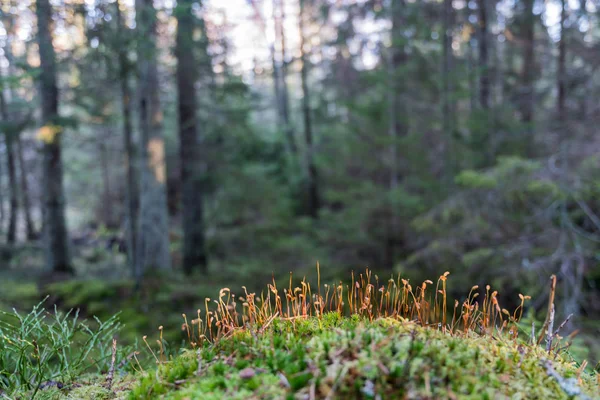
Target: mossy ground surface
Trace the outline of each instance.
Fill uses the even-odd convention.
[[[262,399],[446,398],[535,399],[600,398],[599,377],[589,368],[585,372],[564,357],[509,337],[508,333],[481,336],[472,330],[482,321],[475,319],[469,334],[457,333],[453,335],[400,319],[381,318],[370,321],[363,316],[341,317],[336,313],[325,313],[322,318],[308,317],[277,318],[269,311],[259,328],[246,327],[247,322],[239,324],[213,344],[207,344],[199,351],[186,350],[153,368],[148,367],[140,355],[145,372],[136,374],[116,374],[112,388],[107,388],[105,373],[75,379],[58,387],[48,386],[36,394],[35,399]],[[170,355],[187,338],[179,315],[173,314],[173,309],[188,310],[190,304],[200,304],[198,291],[212,294],[215,286],[208,283],[201,290],[195,285],[186,286],[178,282],[168,284],[161,280],[147,287],[135,296],[128,296],[132,286],[126,282],[115,284],[91,284],[86,281],[67,281],[46,286],[52,302],[68,308],[83,304],[82,314],[104,316],[124,307],[128,311],[120,316],[127,329],[119,336],[119,347],[132,342],[159,322],[164,324],[166,351]],[[18,298],[28,299],[22,307],[39,298],[36,286],[3,285],[12,295],[7,297],[10,305]],[[427,303],[419,302],[405,303],[415,310]],[[364,290],[365,298],[353,306],[358,311],[370,292]],[[229,310],[229,304],[222,303],[220,294],[220,311]],[[23,393],[18,398],[31,398],[31,393]],[[128,308],[119,299],[136,305]],[[313,303],[308,309],[316,309]]]
[[[536,399],[600,398],[597,377],[578,370],[577,365],[546,353],[541,347],[528,345],[507,337],[480,336],[474,333],[452,335],[392,319],[381,319],[371,322],[356,318],[341,318],[332,312],[321,319],[313,318],[288,321],[276,320],[263,332],[243,330],[197,352],[189,350],[143,377],[128,395],[130,399],[350,399],[422,398],[473,399]]]

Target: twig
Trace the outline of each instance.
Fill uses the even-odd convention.
[[[546,350],[549,354],[550,353],[552,345],[553,337],[553,329],[555,313],[554,304],[551,304],[550,313],[546,337]]]
[[[538,346],[542,341],[544,337],[544,332],[547,327],[549,323],[551,310],[554,306],[554,300],[557,280],[556,275],[552,275],[550,279],[551,280],[550,291],[549,296],[548,311],[546,318],[546,319],[542,328],[537,342]]]
[[[117,345],[117,341],[114,337],[112,343],[112,354],[110,367],[107,375],[106,382],[106,383],[108,390],[111,390],[114,376],[115,367],[116,355]]]
[[[138,354],[140,353],[136,351],[135,351],[131,353],[125,358],[117,365],[116,369],[120,369],[124,367],[132,358]]]
[[[202,371],[202,355],[200,347],[197,351],[197,360],[198,364],[195,375],[199,377]]]
[[[556,336],[559,332],[569,321],[572,318],[573,314],[571,314],[567,316],[567,317],[559,326],[554,332],[554,336]]]
[[[261,328],[259,331],[259,334],[261,334],[265,332],[265,331],[268,327],[273,321],[274,319],[278,317],[279,313],[278,310]]]
[[[325,399],[325,400],[329,400],[333,399],[336,391],[340,383],[347,373],[349,369],[348,364],[347,364],[342,367],[342,369],[339,374],[336,378],[332,386],[330,391],[327,395]]]

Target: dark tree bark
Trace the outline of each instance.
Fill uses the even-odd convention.
[[[280,44],[281,58],[280,78],[281,88],[281,106],[280,111],[290,151],[293,157],[297,156],[298,151],[296,142],[294,129],[290,117],[290,109],[289,94],[287,76],[287,54],[285,28],[284,30],[286,14],[283,0],[274,0],[273,3],[274,10],[279,10],[279,17],[275,24],[276,30],[276,40],[278,39]]]
[[[534,52],[535,46],[535,22],[533,9],[534,5],[534,0],[523,0],[524,12],[522,28],[523,44],[523,57],[522,82],[523,94],[522,117],[522,121],[530,127],[530,133],[527,139],[527,151],[530,156],[533,151],[533,132],[534,110],[534,82],[535,56]]]
[[[122,45],[119,49],[118,59],[119,67],[119,79],[121,99],[121,105],[123,121],[123,146],[125,155],[126,175],[126,199],[127,225],[126,229],[127,233],[127,249],[128,261],[133,275],[135,276],[137,231],[137,226],[139,206],[139,189],[137,180],[136,163],[136,154],[133,136],[132,120],[131,113],[131,91],[129,86],[130,68],[127,55],[127,47]],[[125,25],[120,10],[120,0],[116,0],[116,8],[118,37],[121,39],[125,37]]]
[[[404,14],[406,7],[404,0],[392,1],[392,41],[390,66],[391,72],[391,80],[388,94],[390,105],[391,124],[389,128],[391,138],[390,151],[392,155],[390,174],[390,186],[393,190],[397,186],[407,172],[400,167],[400,159],[401,155],[398,151],[398,140],[407,135],[408,131],[407,115],[406,108],[402,101],[401,96],[404,91],[404,81],[403,76],[399,73],[405,65],[407,61],[407,53],[405,49],[406,40],[403,36],[402,31],[405,27]]]
[[[138,40],[138,71],[140,134],[140,175],[141,180],[136,252],[136,279],[138,283],[142,280],[144,272],[151,269],[171,269],[171,262],[169,244],[169,230],[166,185],[167,178],[164,140],[162,134],[163,113],[160,106],[156,48],[156,14],[152,0],[136,0],[136,21],[139,35]]]
[[[489,57],[488,54],[488,33],[487,0],[478,0],[478,10],[479,36],[478,40],[479,48],[480,89],[480,106],[484,109],[488,109],[490,105],[489,103],[490,91]]]
[[[18,185],[16,169],[15,144],[15,132],[9,120],[5,90],[3,86],[0,90],[0,111],[2,120],[5,124],[5,139],[7,163],[7,167],[9,190],[9,216],[7,232],[7,243],[12,244],[16,242],[18,211],[19,213],[18,190]]]
[[[26,231],[26,237],[29,241],[37,239],[37,237],[31,215],[31,205],[27,180],[27,171],[24,161],[23,150],[21,138],[21,134],[25,126],[27,125],[31,115],[26,115],[24,120],[16,125],[12,135],[7,142],[6,146],[10,153],[15,153],[20,169],[19,180],[20,187],[11,190],[11,193],[20,193],[23,209],[23,213]],[[15,33],[14,31],[15,25],[13,20],[9,18],[7,22],[7,39],[5,43],[4,54],[8,61],[7,76],[15,76],[15,62],[12,52],[12,43]],[[9,171],[9,176],[17,175],[17,167],[13,166]],[[12,99],[12,91],[9,85],[6,92]],[[9,157],[8,163],[15,165],[15,156],[12,156],[12,161]],[[15,214],[15,221],[11,222],[11,226],[17,224],[16,219],[16,211]],[[18,204],[17,199],[11,199],[11,203]],[[7,105],[4,98],[2,98],[2,103]],[[8,122],[8,117],[6,114],[4,119]],[[15,171],[11,175],[10,171],[11,169]],[[2,93],[3,97],[6,94]]]
[[[312,119],[310,105],[310,95],[308,83],[308,62],[305,49],[306,40],[304,29],[305,7],[305,0],[300,0],[300,9],[299,22],[300,40],[301,82],[303,96],[302,103],[306,149],[307,183],[308,199],[307,210],[309,215],[313,218],[317,219],[320,206],[320,197],[318,183],[318,173],[316,165],[314,161],[314,149]]]
[[[404,85],[402,77],[399,73],[406,62],[405,39],[402,34],[405,25],[404,14],[406,7],[404,0],[391,2],[392,31],[391,29],[392,41],[389,59],[388,111],[389,116],[388,131],[390,141],[389,148],[389,189],[391,194],[398,188],[405,173],[400,166],[400,157],[398,143],[399,139],[406,135],[408,131],[406,110],[400,97],[404,91]],[[385,222],[387,233],[384,252],[384,264],[390,267],[394,263],[397,238],[398,234],[398,222],[397,213],[392,201],[389,202],[389,219]]]
[[[477,109],[477,73],[475,53],[474,49],[473,40],[469,39],[467,51],[467,64],[468,76],[469,98],[469,109],[471,113]]]
[[[193,38],[194,24],[194,17],[192,13],[193,0],[179,0],[175,13],[178,23],[176,42],[178,103],[178,113],[180,148],[182,199],[183,250],[183,268],[187,275],[197,270],[207,273],[207,257],[205,249],[203,195],[202,178],[201,174],[202,164],[196,111],[197,107],[195,87],[197,80]]]
[[[451,182],[453,175],[452,145],[454,132],[456,128],[455,123],[455,118],[456,110],[454,106],[454,89],[453,80],[451,75],[454,67],[454,60],[452,46],[453,37],[452,33],[454,17],[454,10],[452,4],[452,0],[444,0],[443,8],[443,62],[442,79],[443,83],[442,94],[442,98],[443,102],[442,107],[443,130],[444,140],[446,144],[444,157],[446,161],[444,169],[444,174],[446,183]]]
[[[283,119],[282,104],[282,98],[280,78],[280,67],[277,61],[276,50],[275,45],[271,45],[270,50],[270,54],[271,58],[273,79],[275,108],[277,112],[277,122],[279,127],[286,125]]]
[[[16,139],[18,160],[20,168],[20,190],[23,209],[24,221],[25,219],[26,236],[28,241],[32,241],[37,239],[37,235],[33,221],[31,211],[31,199],[27,175],[27,168],[24,157],[24,151],[22,141],[19,134]]]
[[[107,146],[104,140],[98,144],[98,151],[100,159],[101,172],[103,185],[103,190],[102,219],[105,226],[110,229],[115,228],[112,211],[113,210],[112,199],[112,194],[110,178],[110,170]]]
[[[566,116],[565,112],[566,90],[566,33],[565,24],[567,16],[567,4],[566,0],[561,0],[560,34],[557,77],[557,89],[558,93],[557,98],[557,112],[559,120],[563,121]]]
[[[38,21],[38,41],[41,67],[40,74],[42,105],[42,120],[44,124],[43,128],[48,134],[45,138],[43,148],[44,202],[44,236],[46,247],[46,264],[51,271],[59,273],[74,273],[70,262],[68,246],[68,236],[65,213],[65,203],[61,146],[61,129],[58,123],[58,89],[56,79],[56,63],[51,31],[52,9],[49,0],[36,0],[36,10]]]
[[[3,181],[4,176],[3,165],[3,161],[1,157],[0,158],[0,234],[4,233],[5,211],[4,204],[4,200]]]

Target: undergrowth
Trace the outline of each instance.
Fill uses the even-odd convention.
[[[34,398],[41,392],[53,388],[61,389],[79,385],[78,381],[85,374],[91,373],[100,374],[108,372],[110,364],[114,366],[115,358],[130,349],[121,347],[116,355],[117,348],[111,344],[120,327],[117,315],[103,322],[96,318],[90,321],[80,320],[77,310],[61,313],[55,308],[54,313],[46,312],[41,301],[27,314],[22,314],[16,310],[12,312],[1,312],[0,325],[0,395],[5,398],[16,395]]]
[[[157,372],[146,375],[129,395],[131,399],[165,398],[169,399],[272,398],[476,398],[495,398],[506,396],[514,398],[588,398],[600,392],[600,374],[585,371],[587,363],[578,364],[569,358],[568,351],[572,338],[559,336],[569,319],[555,325],[554,297],[557,278],[551,277],[549,304],[546,320],[536,334],[535,323],[527,327],[521,322],[529,296],[519,295],[520,303],[513,312],[503,309],[498,301],[497,292],[487,286],[481,291],[474,285],[462,302],[447,299],[447,271],[434,282],[429,280],[413,286],[408,279],[397,278],[382,281],[368,270],[363,274],[352,276],[349,284],[321,285],[318,265],[318,281],[315,289],[304,279],[294,288],[291,275],[288,287],[281,289],[274,280],[260,296],[242,289],[243,296],[235,296],[229,288],[222,288],[217,299],[207,300],[192,320],[183,314],[182,330],[188,338],[190,348],[177,358],[166,356],[162,328],[156,346],[152,346],[145,335],[144,342],[158,365]]]
[[[116,316],[105,322],[95,320],[92,327],[78,320],[77,313],[47,313],[39,303],[28,316],[15,311],[0,318],[0,396],[7,398],[90,399],[223,399],[295,399],[476,398],[596,398],[600,390],[600,370],[590,371],[586,362],[576,363],[568,352],[574,336],[561,337],[570,317],[559,324],[555,319],[554,298],[557,278],[551,277],[546,320],[540,325],[522,319],[530,297],[520,294],[518,307],[510,311],[500,306],[497,292],[488,287],[473,286],[461,301],[449,299],[447,293],[448,271],[437,279],[416,284],[400,277],[382,280],[370,271],[352,276],[348,283],[321,284],[320,270],[317,265],[317,285],[313,287],[305,278],[296,286],[291,274],[286,288],[279,287],[274,280],[260,296],[242,287],[241,296],[236,295],[228,288],[221,289],[216,299],[207,299],[192,318],[183,313],[181,330],[188,343],[188,348],[173,352],[162,326],[154,343],[147,336],[143,337],[144,346],[156,364],[156,369],[138,362],[136,351],[118,346],[114,337],[119,326]]]

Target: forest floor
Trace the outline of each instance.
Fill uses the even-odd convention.
[[[390,318],[381,318],[371,321],[359,317],[345,318],[334,312],[318,318],[274,319],[263,329],[240,329],[212,344],[186,350],[168,360],[157,350],[157,367],[149,367],[136,373],[117,374],[109,379],[107,374],[84,375],[70,384],[48,386],[38,392],[38,398],[51,399],[261,399],[374,399],[399,398],[422,399],[499,399],[503,398],[548,399],[600,399],[600,377],[562,356],[506,335],[490,337],[474,333],[454,334],[420,326],[412,322]]]
[[[347,285],[322,285],[320,270],[316,281],[302,281],[293,287],[291,282],[272,282],[265,290],[254,293],[253,282],[237,297],[226,288],[217,293],[217,287],[241,287],[241,283],[226,274],[217,279],[190,280],[183,277],[152,275],[137,292],[134,283],[125,278],[96,279],[104,273],[100,266],[75,279],[53,282],[36,279],[17,270],[2,271],[0,282],[0,311],[18,307],[20,318],[10,313],[0,315],[0,397],[54,399],[274,399],[497,398],[600,398],[600,372],[597,365],[587,365],[559,336],[564,334],[556,320],[554,341],[548,350],[542,322],[523,318],[523,303],[514,311],[501,310],[489,288],[475,302],[477,287],[472,288],[463,304],[455,303],[453,316],[440,311],[454,305],[446,296],[446,275],[413,287],[404,279],[381,282],[369,272],[353,276]],[[45,323],[56,303],[58,311],[78,308],[82,326],[97,330],[99,325],[91,317],[107,322],[117,311],[122,325],[97,335],[98,347],[84,357],[93,361],[75,370],[69,357],[63,358],[67,368],[49,367],[46,373],[22,370],[20,379],[15,379],[19,357],[29,358],[31,368],[37,368],[35,352],[43,352],[41,343],[50,344],[46,361],[53,365],[63,357],[52,352],[59,348],[69,354],[84,354],[91,335],[69,334],[69,321]],[[42,293],[50,295],[32,318],[24,315],[43,298]],[[110,340],[115,336],[115,360],[110,363]],[[10,348],[10,337],[23,345]],[[531,331],[532,322],[537,335],[533,341]]]

